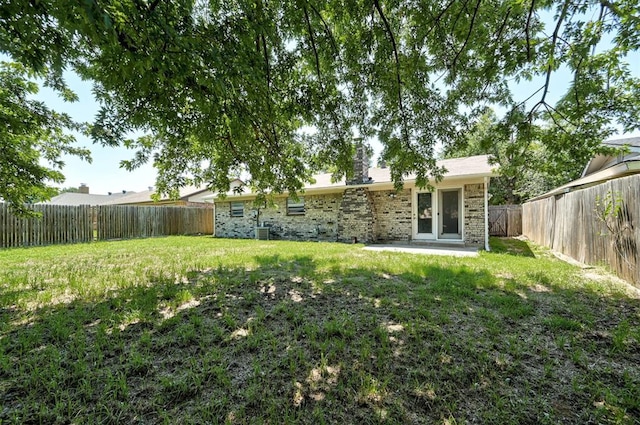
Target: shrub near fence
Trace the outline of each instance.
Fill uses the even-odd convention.
[[[43,205],[33,205],[33,210],[41,214],[40,218],[23,218],[15,216],[9,209],[8,205],[0,203],[0,248],[87,242],[94,241],[94,229],[98,240],[137,238],[170,235],[197,234],[213,234],[213,212],[211,208],[160,206],[149,207],[135,206],[106,206],[92,207],[87,205],[77,206]]]
[[[606,264],[622,278],[640,287],[639,255],[638,251],[640,238],[640,174],[609,181],[598,185],[557,196],[552,196],[523,204],[523,234],[533,241],[574,258],[581,262],[594,265]]]

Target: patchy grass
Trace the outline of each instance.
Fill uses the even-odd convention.
[[[539,248],[517,240],[493,240],[494,251],[475,258],[433,257],[396,253],[362,251],[358,245],[210,239],[206,237],[173,237],[167,238],[0,251],[0,423],[465,423],[639,423],[640,415],[640,301],[634,293],[613,280],[588,278],[582,270],[561,262]]]

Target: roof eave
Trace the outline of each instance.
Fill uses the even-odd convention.
[[[312,194],[317,195],[322,194],[339,193],[348,188],[373,188],[376,190],[394,190],[394,183],[386,181],[384,182],[373,182],[364,184],[350,185],[345,184],[330,186],[304,188],[301,192],[303,194]],[[482,179],[486,177],[495,177],[499,174],[492,170],[492,171],[472,174],[445,176],[439,183],[432,183],[436,186],[450,181],[469,180]],[[249,200],[256,197],[257,193],[244,193],[242,194],[227,194],[224,198],[214,194],[202,197],[203,201],[214,201],[212,202],[232,200],[236,201]],[[404,180],[404,184],[410,187],[415,186],[415,179]],[[276,194],[276,196],[287,196],[287,191],[280,194]]]
[[[585,188],[591,186],[610,180],[628,175],[640,173],[640,160],[633,160],[616,164],[608,168],[588,175],[588,176],[577,179],[546,193],[530,199],[527,202],[535,201],[554,196],[571,192],[572,190]]]

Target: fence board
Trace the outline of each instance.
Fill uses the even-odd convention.
[[[491,205],[489,208],[489,234],[492,236],[510,236],[508,237],[522,235],[522,209],[520,205]]]
[[[132,206],[110,205],[97,207],[98,239],[100,240],[136,238],[171,235],[200,234],[213,234],[213,210],[209,208],[162,206]]]
[[[622,278],[640,288],[640,256],[638,252],[640,237],[640,174],[608,181],[598,185],[561,195],[546,198],[524,204],[522,218],[523,234],[533,241],[570,256],[584,263],[596,265],[605,264]],[[616,206],[603,222],[602,208],[596,207],[599,199],[601,204],[609,195],[613,197]]]
[[[0,203],[0,248],[87,242],[93,241],[94,237],[99,240],[140,238],[167,235],[198,234],[213,234],[213,212],[211,208],[160,206],[106,206],[92,207],[87,205],[79,206],[37,205],[32,206],[33,210],[41,214],[39,218],[23,218],[15,216],[9,209],[8,204]]]
[[[67,206],[35,205],[31,208],[41,216],[39,217],[25,218],[14,215],[10,210],[7,204],[1,203],[0,208],[0,248],[17,247],[84,242],[88,242],[92,239],[84,227],[86,225],[78,218],[90,212],[90,206]]]

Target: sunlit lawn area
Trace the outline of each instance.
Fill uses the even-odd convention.
[[[393,423],[397,424],[460,423],[533,424],[640,423],[640,300],[636,292],[595,269],[581,269],[559,261],[547,252],[519,240],[493,240],[494,252],[484,252],[476,259],[363,251],[360,245],[213,239],[209,237],[174,237],[0,251],[0,423],[275,423]]]

